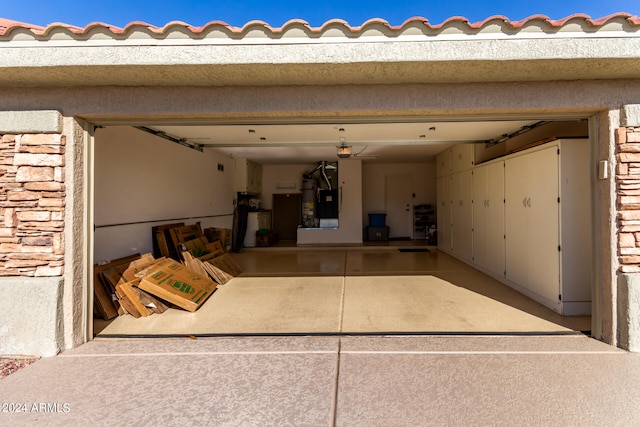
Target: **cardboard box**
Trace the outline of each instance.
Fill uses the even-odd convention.
[[[202,276],[191,270],[181,263],[171,259],[167,259],[156,264],[151,268],[149,273],[143,277],[139,284],[139,288],[149,293],[191,312],[195,312],[207,299],[214,291],[217,285],[214,281]]]
[[[218,240],[222,243],[222,248],[226,251],[231,244],[231,238],[232,230],[223,228],[208,228],[204,230],[205,237],[210,241],[208,242],[213,242]]]

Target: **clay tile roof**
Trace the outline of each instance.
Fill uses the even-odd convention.
[[[310,34],[321,35],[328,29],[338,27],[355,37],[368,28],[377,26],[386,28],[393,32],[399,32],[411,25],[421,25],[430,31],[437,32],[451,25],[463,25],[470,34],[482,29],[491,24],[499,23],[513,30],[517,30],[531,23],[542,23],[556,29],[560,28],[571,22],[580,21],[595,29],[601,27],[614,20],[622,20],[631,27],[640,27],[640,17],[621,12],[600,18],[594,19],[584,14],[574,14],[558,20],[553,20],[544,15],[533,15],[519,21],[512,21],[504,16],[492,16],[482,21],[470,22],[467,18],[460,16],[451,17],[439,24],[432,24],[424,17],[413,17],[396,26],[389,25],[387,21],[377,18],[371,19],[358,26],[351,26],[346,21],[339,19],[333,19],[326,22],[319,27],[312,28],[305,20],[295,19],[288,21],[278,28],[271,27],[268,23],[261,21],[249,21],[241,28],[232,26],[222,21],[211,21],[200,27],[177,21],[172,21],[161,27],[138,21],[129,23],[123,28],[100,22],[91,23],[83,28],[62,23],[52,23],[44,27],[16,21],[0,18],[0,37],[11,35],[12,31],[19,29],[25,29],[37,36],[45,39],[52,31],[61,29],[66,30],[78,36],[85,36],[96,30],[106,30],[116,36],[125,35],[133,29],[144,28],[158,36],[163,36],[177,27],[185,28],[196,37],[214,28],[219,29],[224,29],[230,36],[241,37],[251,29],[260,28],[276,36],[283,34],[289,29],[295,27],[304,27]]]

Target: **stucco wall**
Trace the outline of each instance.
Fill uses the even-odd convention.
[[[161,223],[182,222],[189,225],[200,221],[202,228],[211,227],[231,228],[232,222],[234,192],[233,188],[234,160],[210,149],[198,152],[134,128],[114,126],[96,130],[95,137],[94,197],[95,203],[95,226],[94,263],[140,253],[152,252],[152,227]],[[223,167],[222,171],[218,170],[219,163]]]
[[[0,230],[0,354],[54,355],[64,346],[63,327],[63,278],[65,263],[65,211],[66,199],[65,176],[65,160],[66,138],[62,133],[61,114],[52,111],[38,112],[0,113],[0,213],[1,217]]]
[[[166,87],[19,88],[0,88],[0,102],[6,111],[37,111],[45,105],[64,111],[65,130],[58,128],[55,134],[61,135],[60,145],[65,151],[65,166],[25,165],[20,166],[64,168],[64,181],[53,179],[52,183],[64,183],[66,204],[63,245],[64,249],[64,265],[47,265],[64,275],[63,307],[64,311],[64,348],[82,343],[84,291],[83,278],[92,261],[86,257],[83,238],[86,171],[81,170],[85,160],[85,143],[76,121],[103,125],[118,124],[122,125],[141,124],[216,121],[299,121],[326,120],[330,117],[333,121],[364,120],[412,120],[518,118],[561,118],[593,117],[592,134],[597,142],[593,161],[608,160],[615,170],[615,129],[620,126],[618,114],[621,105],[637,103],[640,98],[640,80],[533,82],[437,84],[257,87],[222,87],[210,88]],[[594,336],[615,344],[618,333],[617,297],[618,245],[615,190],[614,179],[595,181],[596,243],[599,253],[596,291],[599,314],[595,321]],[[19,183],[14,181],[3,187],[4,194]],[[20,244],[13,235],[3,237],[15,240],[3,242],[12,245]],[[3,128],[1,134],[23,135]],[[13,167],[17,176],[17,165],[11,164],[1,168]],[[29,269],[35,276],[37,266]]]

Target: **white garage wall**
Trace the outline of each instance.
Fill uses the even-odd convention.
[[[263,165],[263,192],[261,198],[261,207],[264,209],[272,209],[273,205],[273,194],[300,193],[302,184],[302,175],[316,168],[317,164],[295,164],[291,165]],[[278,188],[278,184],[288,187],[291,184],[296,186],[293,188]]]
[[[385,186],[385,175],[411,174],[413,179],[414,205],[429,204],[436,206],[436,176],[435,161],[426,163],[392,164],[362,163],[362,180],[363,200],[362,217],[363,225],[368,225],[368,213],[384,212],[385,208],[384,192]],[[263,184],[262,207],[270,210],[272,206],[272,195],[275,193],[300,192],[302,174],[312,169],[316,165],[263,165]],[[277,189],[278,182],[283,183],[295,182],[296,189]]]
[[[362,170],[363,176],[363,224],[368,226],[368,213],[380,213],[385,211],[385,177],[389,175],[410,174],[413,179],[413,186],[412,190],[415,195],[413,201],[413,205],[430,204],[435,207],[436,205],[436,182],[435,159],[429,163],[390,164],[364,163]]]
[[[151,226],[169,222],[182,222],[190,224],[200,221],[203,228],[210,227],[231,228],[234,196],[233,186],[234,164],[232,159],[210,150],[201,153],[131,127],[109,127],[96,130],[95,141],[94,191],[95,203],[95,262],[123,257],[137,252],[143,253],[152,251]],[[223,165],[224,171],[218,171],[218,164]]]

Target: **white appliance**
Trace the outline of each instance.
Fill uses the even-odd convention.
[[[271,229],[271,211],[258,211],[256,212],[248,212],[247,228],[245,237],[244,242],[244,247],[256,247],[256,231],[262,228]]]

